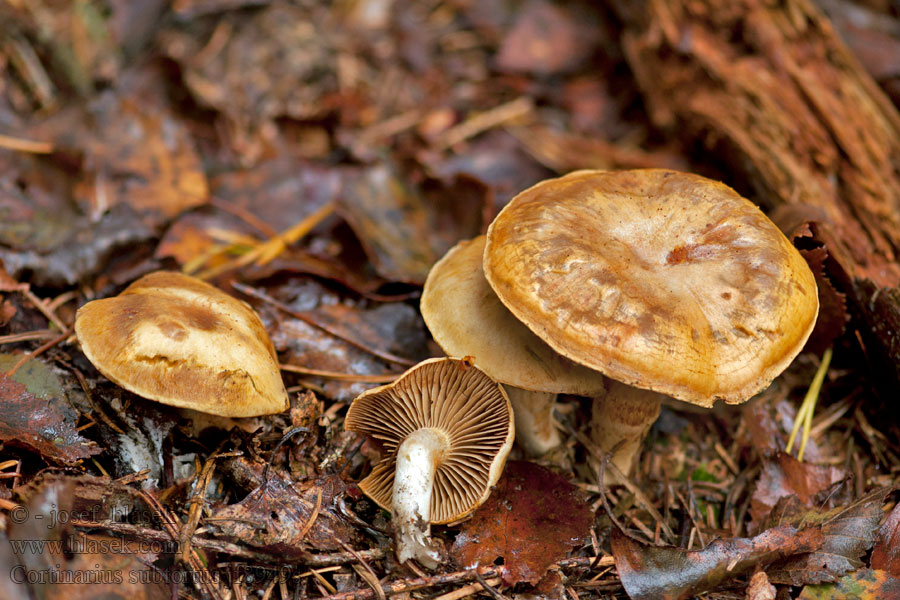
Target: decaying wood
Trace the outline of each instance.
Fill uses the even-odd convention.
[[[900,384],[900,341],[896,326],[900,321],[900,145],[900,115],[838,37],[827,18],[808,0],[791,0],[776,3],[763,0],[699,0],[687,3],[676,0],[647,0],[642,3],[617,2],[618,11],[627,26],[622,45],[643,93],[653,124],[678,133],[685,141],[701,140],[725,160],[730,171],[744,177],[756,200],[768,210],[784,205],[803,206],[819,216],[816,228],[834,260],[827,263],[828,275],[846,296],[870,358],[888,371],[888,387]]]

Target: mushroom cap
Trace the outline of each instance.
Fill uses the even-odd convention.
[[[85,355],[103,375],[122,387],[141,396],[161,403],[227,417],[244,417],[278,413],[288,409],[288,398],[280,373],[276,352],[257,314],[245,303],[198,279],[178,273],[161,271],[149,274],[135,281],[117,296],[89,302],[77,310],[75,332]]]
[[[449,356],[474,356],[474,363],[491,377],[499,382],[527,390],[555,393],[566,393],[592,396],[604,392],[604,375],[567,359],[545,343],[506,308],[485,279],[482,263],[485,240],[483,235],[468,241],[462,241],[450,250],[432,268],[426,280],[420,302],[421,313],[435,340]]]
[[[509,400],[503,388],[476,367],[454,358],[435,358],[418,363],[390,384],[368,390],[355,399],[347,412],[344,429],[372,437],[381,442],[386,455],[359,484],[360,489],[384,509],[391,511],[392,496],[397,449],[407,436],[418,429],[427,427],[440,429],[448,436],[451,446],[436,467],[430,510],[432,524],[455,522],[465,517],[486,500],[501,473],[514,438],[514,420]]]
[[[555,350],[573,360],[627,384],[660,392],[698,405],[711,406],[716,398],[738,404],[766,387],[801,350],[815,323],[819,305],[815,280],[805,260],[775,225],[753,204],[725,185],[696,175],[659,169],[626,171],[580,171],[535,185],[516,196],[500,213],[488,230],[484,259],[485,276],[504,305]]]

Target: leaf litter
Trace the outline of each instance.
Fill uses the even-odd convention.
[[[429,575],[395,563],[389,545],[390,519],[353,486],[371,467],[375,449],[341,429],[346,403],[381,378],[440,351],[429,340],[415,303],[430,265],[458,240],[480,234],[513,194],[544,178],[576,168],[669,167],[703,172],[727,181],[742,179],[728,165],[685,146],[681,134],[650,125],[660,106],[645,100],[627,55],[620,16],[591,3],[418,3],[372,0],[350,3],[205,0],[57,4],[41,1],[0,5],[5,30],[0,36],[0,179],[0,336],[9,368],[40,347],[44,353],[23,363],[12,379],[0,373],[0,392],[9,409],[1,420],[0,506],[6,515],[8,540],[58,540],[61,532],[10,523],[18,506],[40,514],[50,498],[92,516],[66,524],[66,531],[92,543],[118,542],[128,551],[30,557],[32,570],[52,568],[51,557],[71,571],[89,572],[94,564],[147,582],[127,592],[135,597],[285,597],[378,598],[400,594],[592,598],[657,597],[753,598],[891,596],[898,577],[896,488],[900,448],[890,400],[876,395],[866,345],[871,338],[834,263],[848,264],[818,215],[800,209],[787,230],[807,258],[823,293],[821,315],[810,353],[833,346],[835,355],[804,462],[781,452],[815,363],[805,354],[746,408],[696,413],[675,404],[665,407],[630,486],[596,486],[596,460],[582,443],[590,402],[565,396],[556,415],[569,435],[565,447],[538,466],[513,460],[487,505],[458,527],[435,527],[435,535],[453,546],[457,562]],[[282,361],[306,371],[284,373],[292,408],[283,415],[238,421],[206,419],[161,407],[117,388],[91,368],[72,340],[62,339],[80,305],[94,297],[112,295],[138,276],[157,268],[182,268],[201,274],[258,309]],[[96,592],[60,586],[3,586],[0,595],[58,597]],[[157,554],[132,551],[135,542],[188,540],[189,556],[163,545]],[[23,559],[0,553],[4,573]],[[190,573],[174,590],[167,577]],[[321,211],[308,230],[294,228]],[[517,491],[511,481],[540,483]],[[874,267],[859,273],[881,280]]]

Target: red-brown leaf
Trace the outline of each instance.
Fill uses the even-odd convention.
[[[900,503],[893,508],[893,509],[879,529],[876,535],[876,542],[872,553],[870,566],[874,569],[883,570],[895,577],[900,577]]]
[[[101,451],[96,445],[82,437],[78,432],[75,425],[77,417],[64,397],[65,393],[56,375],[40,360],[32,359],[20,367],[12,378],[6,374],[22,356],[3,354],[0,358],[0,401],[4,405],[0,415],[0,441],[11,443],[38,453],[48,461],[72,464]]]
[[[524,580],[535,585],[554,562],[562,558],[588,534],[593,517],[590,508],[578,489],[561,476],[533,463],[521,461],[510,461],[491,496],[472,518],[463,524],[450,552],[458,563],[466,568],[493,564],[497,558],[503,558],[505,567],[503,576],[504,584],[511,585]]]
[[[802,462],[783,452],[779,452],[771,459],[764,459],[761,474],[751,499],[750,514],[754,523],[758,523],[767,517],[780,498],[794,495],[806,506],[812,506],[815,496],[848,476],[842,468],[826,465],[819,465]]]

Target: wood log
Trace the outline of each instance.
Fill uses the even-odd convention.
[[[900,185],[900,114],[839,38],[827,18],[808,0],[645,0],[641,2],[614,0],[614,8],[624,23],[623,50],[642,92],[652,123],[690,142],[702,141],[735,180],[747,184],[750,195],[767,210],[782,206],[805,207],[810,215],[819,214],[813,230],[831,255],[826,264],[828,277],[846,297],[855,328],[876,372],[885,376],[878,386],[895,394],[900,388]]]

